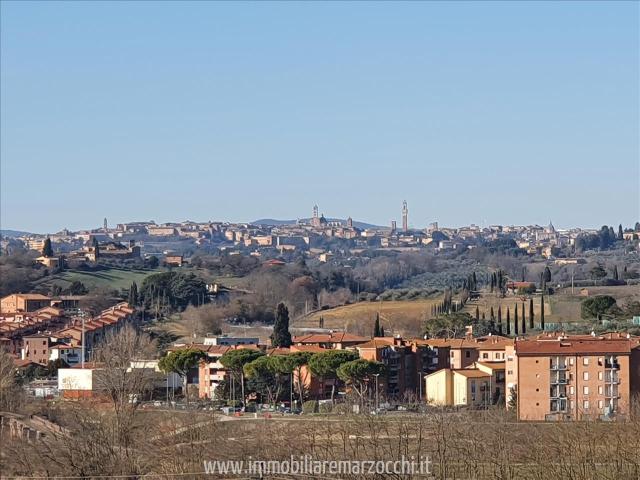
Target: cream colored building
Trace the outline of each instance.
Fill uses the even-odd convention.
[[[475,406],[492,405],[492,374],[476,368],[454,370],[446,368],[425,376],[425,386],[427,402],[433,405],[442,406]]]

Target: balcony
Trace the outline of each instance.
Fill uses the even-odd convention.
[[[565,375],[554,375],[556,376],[551,376],[550,380],[552,385],[563,385],[568,383],[568,377]]]
[[[618,362],[617,361],[611,362],[607,360],[605,362],[605,369],[615,370],[619,370],[620,368],[620,366]]]
[[[620,378],[617,372],[609,371],[611,372],[605,372],[605,382],[607,383],[611,383],[616,384],[620,383]]]
[[[550,366],[550,369],[556,371],[566,370],[567,368],[567,364],[563,362],[552,362]]]

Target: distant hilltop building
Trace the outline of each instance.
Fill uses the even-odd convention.
[[[408,210],[407,201],[405,200],[403,201],[402,216],[402,226],[404,233],[408,232]]]
[[[313,210],[313,212],[311,220],[311,225],[316,228],[319,228],[327,225],[327,221],[323,214],[319,216],[318,217],[318,212],[319,210],[317,205],[314,205]]]

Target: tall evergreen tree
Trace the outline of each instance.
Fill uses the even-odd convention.
[[[517,336],[519,332],[518,317],[519,316],[515,315],[514,320],[514,335]],[[516,310],[517,308],[517,303],[516,305]],[[509,314],[509,309],[508,312]]]
[[[289,314],[288,309],[285,304],[281,302],[278,305],[276,311],[275,320],[271,337],[272,347],[288,347],[292,344],[291,335],[289,331]]]
[[[540,322],[540,326],[541,330],[544,330],[545,326],[544,309],[544,294],[542,294],[541,297],[541,307],[540,318],[541,316]]]
[[[41,252],[43,257],[52,257],[53,255],[53,250],[51,241],[49,237],[47,237],[44,242],[43,247]]]
[[[522,306],[522,312],[521,325],[521,329],[523,336],[526,332],[526,324],[525,305],[523,301]]]
[[[494,309],[492,305],[490,311],[490,315],[491,319],[494,319],[495,317],[494,313]]]
[[[548,266],[546,266],[544,270],[544,283],[546,284],[550,283],[552,278],[551,276],[551,272]]]
[[[620,224],[618,228],[618,234],[617,239],[619,240],[623,240],[624,236],[623,235],[623,228],[621,224]]]
[[[380,326],[379,314],[377,312],[375,320],[374,325],[373,337],[378,337],[382,336],[379,334],[381,333]]]
[[[510,314],[509,309],[507,309],[506,322],[506,331],[507,335],[511,335],[511,331]]]
[[[615,265],[613,271],[613,278],[616,282],[617,281],[619,280],[619,275],[617,265]]]
[[[477,306],[476,305],[475,316],[476,321],[479,321],[480,317],[479,311],[479,307]]]
[[[530,298],[529,309],[529,325],[532,330],[535,326],[534,321],[535,314],[534,316],[534,307],[533,298]]]
[[[382,337],[386,336],[385,335],[384,327],[382,325],[380,328],[380,336]]]
[[[136,306],[138,303],[138,288],[136,283],[134,280],[131,285],[129,290],[128,299],[128,303],[132,306]]]

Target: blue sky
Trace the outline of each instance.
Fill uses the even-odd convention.
[[[289,218],[309,216],[314,202],[327,215],[385,224],[400,217],[402,199],[408,200],[411,226],[420,227],[437,220],[441,225],[547,223],[551,218],[556,226],[628,225],[640,219],[639,122],[639,4],[635,2],[362,3],[303,3],[1,2],[1,227],[46,232],[67,228],[98,227],[106,216],[111,223],[138,220],[251,220],[264,217]]]

